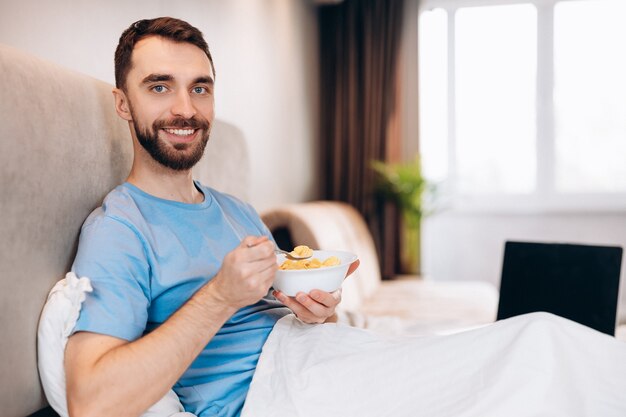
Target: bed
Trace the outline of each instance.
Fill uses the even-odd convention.
[[[37,366],[37,330],[42,309],[50,291],[65,275],[71,265],[81,224],[109,190],[125,179],[131,162],[131,144],[127,127],[115,113],[109,84],[46,62],[12,48],[0,44],[0,89],[2,96],[0,103],[0,178],[2,189],[0,204],[0,281],[0,327],[3,333],[0,344],[0,403],[4,417],[53,416],[43,391]],[[363,401],[363,392],[375,391],[383,403],[388,397],[410,402],[412,407],[430,411],[422,415],[497,415],[497,391],[471,391],[476,396],[495,396],[474,414],[455,413],[452,403],[441,414],[431,410],[449,403],[437,400],[457,374],[448,375],[445,386],[432,384],[444,368],[433,361],[428,371],[419,365],[429,363],[427,345],[458,348],[450,351],[450,360],[465,356],[462,347],[480,334],[488,340],[499,326],[484,326],[472,332],[456,333],[451,339],[427,338],[422,335],[385,335],[343,324],[306,327],[289,315],[272,334],[265,350],[244,411],[245,416],[254,416],[311,415],[372,415],[373,410],[380,410],[380,415],[414,415],[411,410],[390,402],[373,405]],[[205,156],[194,171],[197,179],[246,200],[248,177],[245,138],[235,126],[216,120]],[[615,410],[626,416],[626,399],[610,388],[617,382],[626,386],[626,358],[611,338],[599,340],[589,350],[610,352],[605,361],[615,365],[610,374],[605,373],[606,364],[598,364],[597,377],[572,385],[572,397],[559,398],[559,405],[571,400],[573,411],[578,410],[579,394],[606,376],[608,401],[618,405],[600,416],[607,417]],[[375,373],[376,363],[409,364],[404,370],[417,369],[416,373],[389,385],[386,379],[395,375]],[[490,365],[494,373],[469,375],[464,384],[472,385],[485,378],[502,378],[504,364],[493,355],[482,355],[483,364]],[[525,355],[538,335],[549,331],[555,320],[548,318],[533,330],[526,331],[525,342],[510,351]],[[579,340],[566,331],[553,345],[559,348],[549,352],[555,357],[564,357],[560,370],[579,356],[567,359],[568,351],[560,349]],[[316,382],[330,379],[338,389],[333,392],[343,400],[332,409]],[[343,378],[355,373],[370,374],[370,389],[360,392]],[[336,363],[346,357],[343,375],[326,374],[334,370],[302,366],[314,362]],[[307,371],[312,384],[297,392],[291,378]],[[303,343],[312,337],[327,344],[308,351],[290,343]],[[380,347],[369,353],[368,366],[351,368],[366,351],[365,346]],[[510,335],[503,343],[489,345],[508,351],[517,336]],[[286,395],[296,398],[298,393],[312,394],[307,398],[291,403],[282,401]],[[404,356],[401,345],[411,347],[412,355],[407,354],[405,362],[393,362]],[[589,363],[580,360],[574,371],[589,368]],[[340,337],[352,339],[363,343],[341,343]],[[324,357],[311,354],[327,350],[332,356]],[[517,384],[512,379],[507,386],[513,393]],[[233,155],[237,156],[239,164],[229,163]],[[286,359],[292,367],[282,368]],[[471,361],[474,356],[467,355],[464,360]],[[518,398],[527,398],[522,390]],[[435,408],[421,408],[425,404]]]

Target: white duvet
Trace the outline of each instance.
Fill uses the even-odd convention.
[[[278,322],[265,345],[241,417],[358,417],[406,416],[433,417],[517,417],[526,416],[573,417],[577,416],[626,417],[626,343],[564,319],[544,313],[534,313],[498,322],[481,328],[446,336],[385,336],[361,329],[335,324],[305,325],[293,316],[286,316]]]

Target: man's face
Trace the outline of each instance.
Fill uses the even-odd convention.
[[[141,40],[136,44],[132,54],[132,66],[126,81],[126,92],[134,135],[145,150],[160,164],[174,170],[188,170],[196,164],[202,156],[209,137],[210,129],[214,116],[214,100],[213,89],[214,79],[209,59],[201,49],[191,44],[174,42],[161,37],[153,36]]]

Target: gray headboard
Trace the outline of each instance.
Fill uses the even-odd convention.
[[[38,319],[47,294],[57,280],[63,277],[71,265],[81,224],[88,214],[100,203],[107,192],[125,179],[132,161],[132,147],[127,123],[118,118],[114,110],[111,85],[38,59],[0,44],[0,248],[0,413],[4,417],[23,417],[47,405],[38,378],[36,359],[36,336]],[[245,140],[241,132],[231,125],[216,120],[205,156],[196,168],[194,176],[207,184],[246,200],[249,166]]]

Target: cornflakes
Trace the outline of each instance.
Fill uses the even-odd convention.
[[[322,261],[318,258],[302,259],[297,260],[293,259],[286,259],[278,268],[282,270],[291,270],[314,269],[339,265],[341,262],[339,258],[335,256],[331,256]],[[299,256],[312,256],[313,250],[307,246],[301,245],[294,248],[293,253]]]
[[[292,256],[296,258],[308,258],[312,256],[313,254],[313,250],[307,246],[305,245],[300,245],[295,247],[291,253]]]

